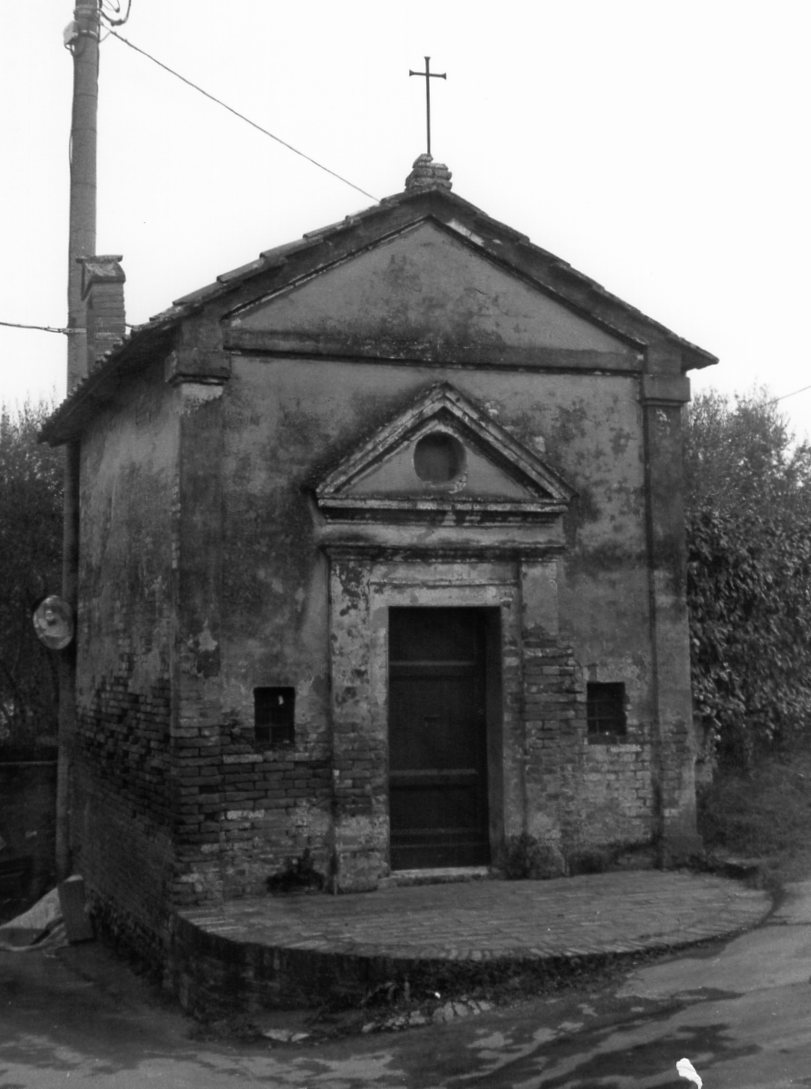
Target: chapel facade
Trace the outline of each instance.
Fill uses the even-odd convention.
[[[448,170],[422,155],[400,195],[277,249],[186,297],[109,349],[103,327],[90,331],[94,368],[50,419],[43,438],[75,451],[80,498],[75,733],[71,743],[71,836],[77,864],[99,909],[143,942],[166,943],[172,912],[191,904],[227,902],[303,876],[325,892],[373,889],[390,881],[454,870],[499,873],[522,856],[552,874],[574,869],[586,853],[650,848],[678,857],[695,846],[694,762],[682,506],[682,410],[689,397],[688,371],[716,360],[452,192]],[[124,279],[115,258],[86,261],[86,296],[99,323]]]

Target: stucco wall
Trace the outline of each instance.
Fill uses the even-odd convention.
[[[653,832],[650,720],[653,712],[642,439],[639,381],[635,376],[515,372],[240,357],[233,358],[233,373],[223,395],[225,571],[223,577],[222,682],[230,761],[251,766],[251,795],[222,802],[228,891],[258,891],[266,877],[307,848],[324,874],[333,866],[354,871],[353,887],[369,886],[385,871],[386,840],[385,759],[385,699],[365,697],[369,661],[368,630],[361,621],[344,637],[341,603],[328,608],[328,560],[317,540],[317,516],[308,491],[316,477],[427,387],[443,379],[476,401],[516,438],[543,456],[579,493],[564,520],[566,546],[554,572],[555,630],[549,630],[549,603],[532,597],[531,572],[512,580],[527,595],[519,633],[504,643],[506,660],[516,639],[539,640],[541,663],[505,687],[504,721],[519,716],[522,726],[508,732],[503,756],[507,788],[503,822],[509,835],[523,828],[573,848],[594,843],[647,840]],[[254,686],[287,685],[296,687],[296,747],[292,752],[252,753]],[[585,735],[585,685],[588,680],[624,682],[628,693],[628,737],[623,744],[596,749]],[[365,763],[356,758],[349,795],[339,803],[341,769],[333,747],[348,704],[336,691],[336,655],[346,654],[352,700],[366,724],[358,736],[367,750]],[[437,600],[453,605],[473,578],[464,566]],[[564,697],[546,698],[558,685],[562,662],[567,679]],[[430,581],[414,576],[425,603]],[[411,526],[400,534],[405,547],[417,531]],[[527,769],[517,754],[530,753]],[[424,545],[431,532],[419,530]]]
[[[421,392],[443,379],[471,398],[514,437],[544,458],[578,493],[563,521],[563,548],[545,575],[531,564],[510,574],[509,606],[502,600],[503,730],[493,844],[525,831],[570,853],[589,845],[647,841],[655,830],[654,702],[639,378],[629,374],[594,375],[258,358],[234,356],[230,380],[222,387],[172,390],[157,370],[144,378],[111,430],[102,414],[83,448],[83,479],[94,483],[85,500],[79,647],[80,730],[76,756],[77,826],[84,849],[82,868],[105,897],[130,884],[133,857],[146,877],[135,913],[151,926],[169,899],[176,904],[256,893],[306,854],[326,884],[368,888],[387,873],[385,646],[373,653],[372,624],[341,635],[346,602],[330,593],[330,559],[319,543],[319,518],[311,495],[314,480]],[[585,688],[588,681],[620,681],[627,686],[628,737],[620,744],[595,746],[585,736]],[[296,693],[296,744],[275,749],[255,744],[253,689],[289,685]],[[415,600],[456,605],[477,581],[463,564],[437,594],[430,573],[411,572]],[[347,733],[355,742],[339,752],[342,726],[352,705],[360,709]],[[371,662],[378,690],[361,700]],[[393,536],[407,549],[416,530],[406,527]],[[180,595],[173,566],[182,566],[186,589]],[[485,545],[483,534],[470,528],[467,538]],[[495,605],[484,591],[473,604]],[[420,530],[423,545],[430,545],[432,530]],[[184,479],[182,511],[175,500]]]
[[[688,395],[684,369],[710,360],[558,260],[464,203],[438,191],[387,203],[220,277],[126,340],[73,397],[55,427],[60,441],[81,441],[81,522],[76,734],[73,752],[71,828],[77,863],[101,912],[159,960],[174,908],[261,892],[298,877],[334,891],[373,887],[389,874],[389,609],[415,606],[473,608],[483,653],[476,661],[484,702],[488,831],[491,862],[529,836],[548,845],[546,858],[561,869],[594,846],[640,844],[694,827],[688,646],[683,586],[680,407]],[[400,502],[416,478],[415,431],[386,453],[379,428],[428,402],[438,388],[467,460],[442,501],[432,502],[431,481]],[[596,739],[588,734],[588,684],[624,685],[626,734]],[[295,694],[294,738],[270,741],[255,724],[255,692]],[[372,460],[341,495],[340,473],[372,450]],[[486,848],[483,816],[476,846]]]
[[[225,459],[229,570],[226,577],[229,630],[239,644],[233,661],[260,662],[316,663],[324,655],[326,624],[323,602],[324,564],[315,546],[312,517],[304,491],[309,481],[428,386],[444,379],[481,403],[513,436],[540,453],[579,493],[565,522],[567,537],[564,584],[560,587],[563,630],[577,642],[584,666],[613,652],[627,673],[629,656],[647,653],[647,591],[644,486],[638,382],[633,376],[568,375],[496,372],[237,358],[226,396],[227,443]],[[261,623],[245,629],[240,610],[245,606]]]
[[[99,413],[82,446],[79,599],[77,634],[77,730],[72,756],[71,826],[76,869],[83,874],[100,910],[116,915],[122,907],[144,934],[155,935],[167,913],[166,893],[172,874],[173,789],[170,752],[174,510],[176,505],[177,429],[174,399],[163,383],[161,365],[133,383],[123,404]]]

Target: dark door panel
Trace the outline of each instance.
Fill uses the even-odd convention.
[[[489,861],[484,664],[485,628],[481,611],[473,609],[426,609],[391,609],[390,614],[390,729],[389,733],[391,854],[392,869],[442,867],[484,864]]]

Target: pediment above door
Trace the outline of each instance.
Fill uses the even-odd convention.
[[[352,450],[314,487],[317,506],[327,521],[402,522],[447,520],[451,524],[548,521],[560,517],[575,494],[572,488],[536,454],[507,432],[484,408],[446,383],[431,388],[372,436]]]

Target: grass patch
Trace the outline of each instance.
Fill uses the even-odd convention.
[[[799,750],[777,753],[763,759],[748,773],[728,769],[718,771],[712,784],[700,790],[698,798],[699,830],[709,851],[720,850],[746,858],[758,857],[770,859],[770,868],[779,880],[790,881],[811,877],[811,747]]]

